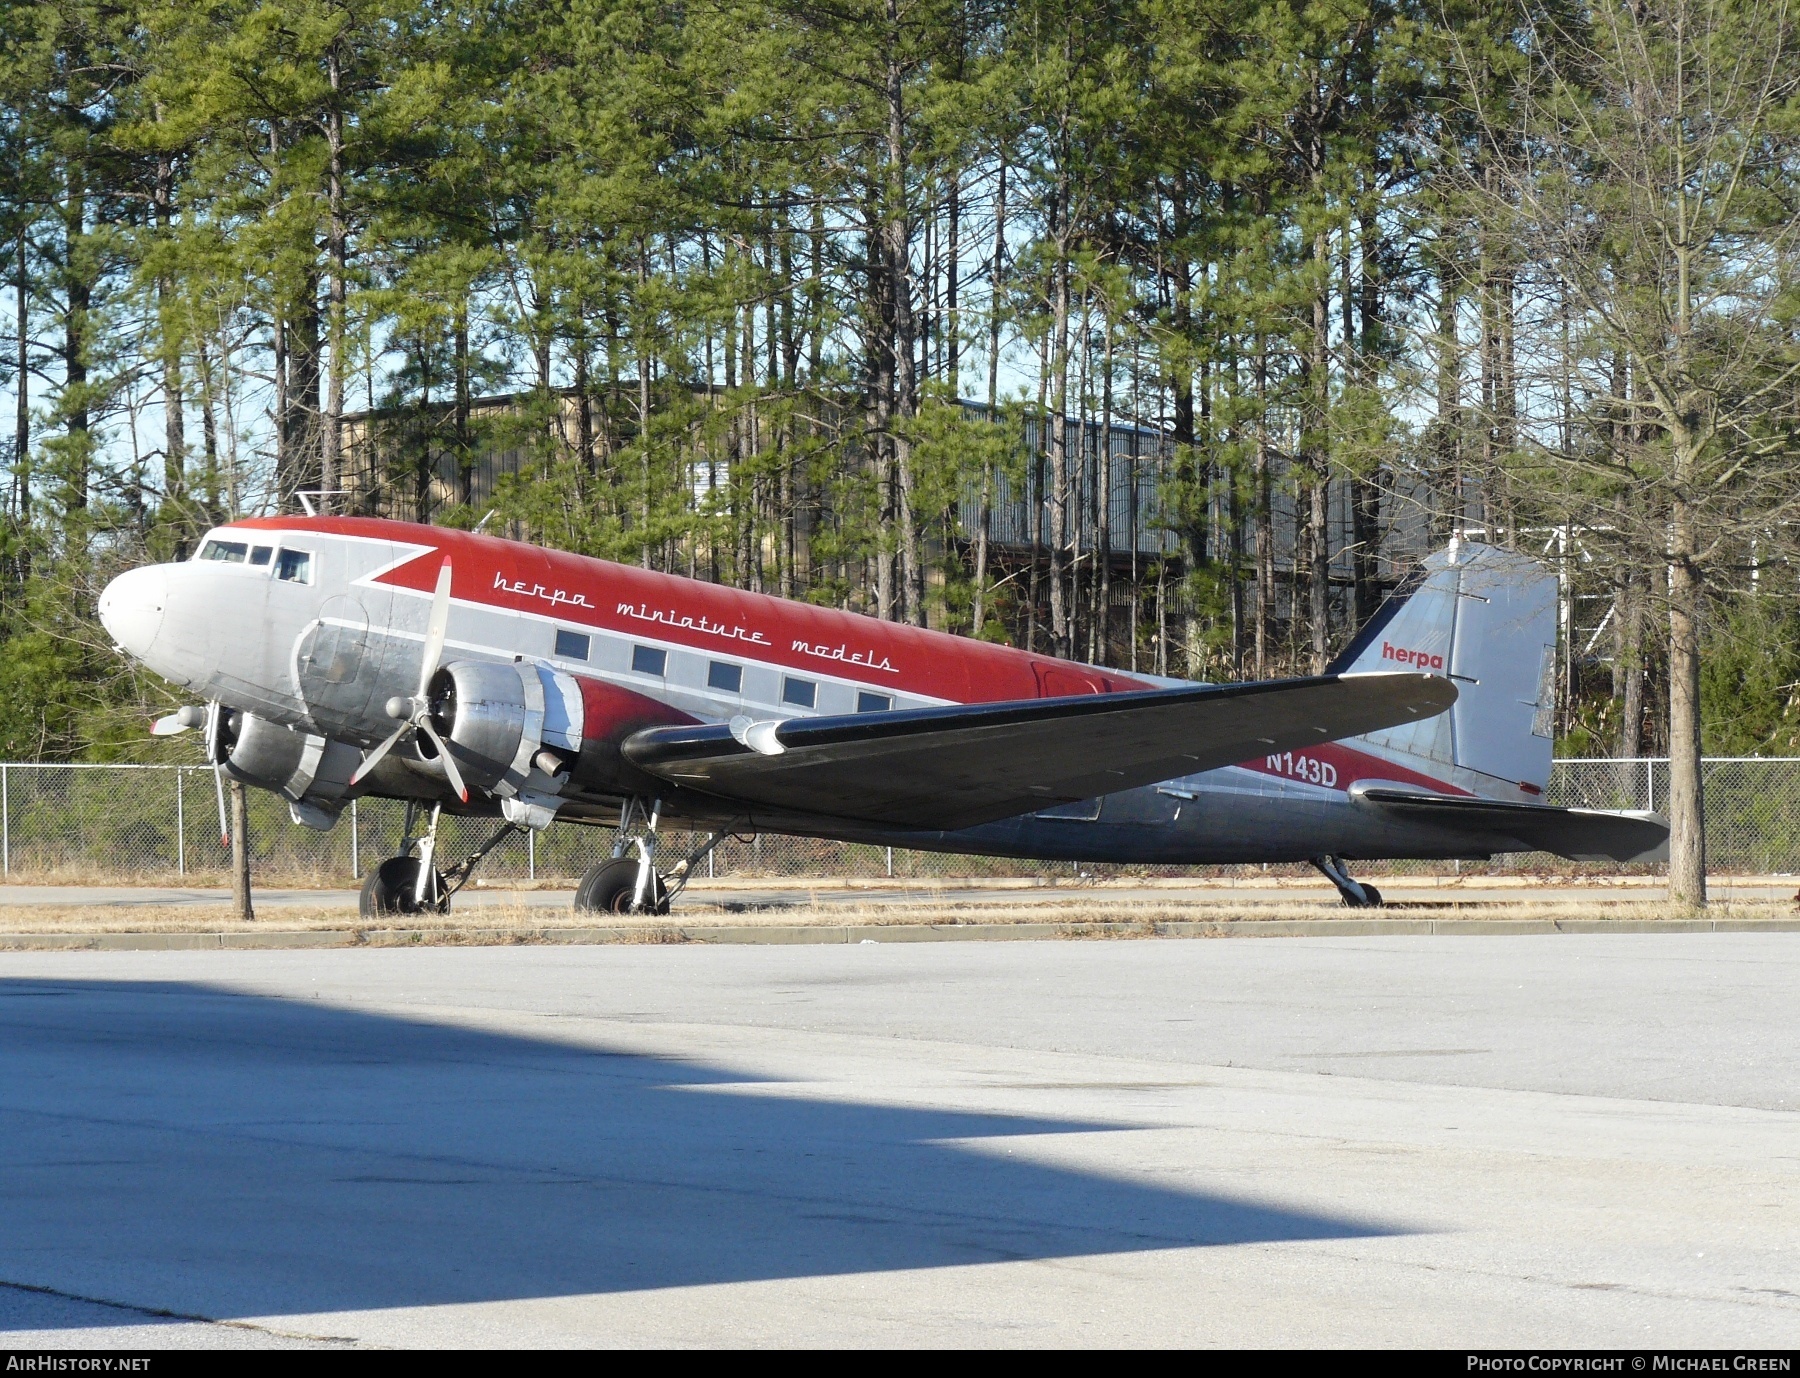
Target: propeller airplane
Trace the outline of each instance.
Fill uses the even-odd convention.
[[[1556,632],[1556,577],[1534,560],[1498,547],[1460,541],[1426,558],[1323,676],[1216,686],[1119,671],[468,532],[371,518],[291,516],[241,520],[212,530],[188,561],[139,567],[112,580],[98,603],[101,620],[120,650],[201,700],[158,721],[156,734],[198,729],[221,784],[225,775],[283,796],[296,823],[329,830],[354,797],[399,798],[410,806],[401,850],[369,871],[361,896],[365,915],[443,911],[489,850],[515,831],[566,823],[615,827],[614,851],[584,875],[574,902],[583,911],[663,913],[713,846],[730,833],[773,832],[959,853],[1131,863],[1312,862],[1353,906],[1380,903],[1379,891],[1349,875],[1348,860],[1477,858],[1540,849],[1582,859],[1650,860],[1666,852],[1667,826],[1658,815],[1548,806]],[[494,817],[498,830],[470,856],[440,869],[436,841],[444,814]],[[664,870],[658,834],[676,820],[705,835],[700,847]]]

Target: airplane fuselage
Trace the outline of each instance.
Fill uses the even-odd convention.
[[[477,534],[363,518],[269,518],[238,522],[212,531],[194,560],[133,571],[109,589],[101,614],[121,646],[167,679],[206,699],[360,755],[395,729],[387,705],[414,690],[438,570],[447,556],[454,568],[445,652],[461,661],[539,668],[542,743],[574,759],[611,714],[674,722],[743,723],[1134,691],[1183,682],[1107,669]],[[1537,787],[1479,777],[1450,763],[1427,774],[1415,758],[1362,741],[1274,753],[1235,765],[957,830],[898,828],[774,808],[733,806],[680,787],[657,789],[666,815],[708,825],[817,835],[926,849],[1043,858],[1152,863],[1198,863],[1299,860],[1325,853],[1351,857],[1475,855],[1466,836],[1391,820],[1357,803],[1358,788],[1380,783],[1443,794],[1522,798]],[[610,776],[577,769],[556,803],[559,821],[612,822],[635,784],[611,757]],[[456,804],[426,753],[417,748],[381,765],[356,791]],[[326,749],[308,745],[315,761],[295,767],[297,819],[329,822],[303,814],[310,774],[333,769]],[[468,811],[494,811],[494,803],[476,797]]]

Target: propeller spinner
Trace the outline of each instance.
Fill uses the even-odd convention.
[[[423,734],[436,748],[451,784],[465,804],[469,801],[469,791],[445,741],[431,721],[430,686],[440,668],[447,631],[452,577],[452,562],[447,557],[441,566],[434,591],[417,690],[411,698],[394,697],[384,705],[390,718],[402,719],[401,725],[366,757],[351,778],[353,785],[364,779],[407,733]]]

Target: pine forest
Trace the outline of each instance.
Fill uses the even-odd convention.
[[[1320,671],[1424,553],[1455,537],[1529,549],[1563,576],[1558,749],[1576,755],[1800,753],[1794,506],[1800,503],[1800,54],[1785,0],[992,0],[8,0],[0,43],[0,374],[9,418],[0,580],[0,752],[10,759],[148,759],[143,722],[172,701],[166,688],[123,673],[92,616],[96,590],[123,566],[183,556],[219,520],[306,506],[452,524],[1124,668],[1219,681]]]

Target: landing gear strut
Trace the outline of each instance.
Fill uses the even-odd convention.
[[[1380,891],[1373,885],[1355,880],[1349,875],[1341,858],[1329,855],[1312,858],[1310,863],[1336,886],[1345,906],[1355,908],[1379,907],[1384,903]]]
[[[647,809],[640,799],[630,798],[622,811],[612,857],[588,870],[577,889],[574,902],[576,912],[591,913],[662,915],[668,913],[671,900],[686,886],[695,866],[710,853],[726,835],[723,830],[710,833],[700,847],[666,873],[657,872],[655,861],[662,801],[652,800]],[[634,832],[638,816],[642,815],[642,827]]]
[[[451,896],[465,885],[483,858],[504,840],[521,829],[507,821],[466,859],[445,871],[436,869],[435,856],[441,811],[438,806],[431,807],[427,829],[415,842],[412,835],[418,816],[418,805],[408,802],[400,854],[385,860],[371,870],[364,883],[358,905],[362,917],[371,918],[398,914],[449,913]]]

